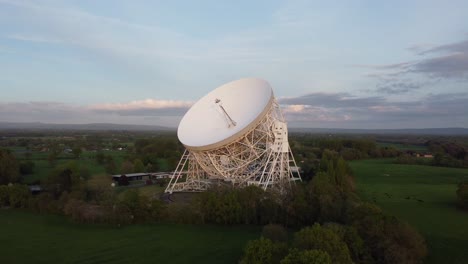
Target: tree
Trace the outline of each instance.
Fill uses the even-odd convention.
[[[329,229],[323,227],[318,224],[315,224],[311,227],[307,227],[302,229],[298,232],[295,235],[293,243],[296,248],[303,250],[321,250],[328,253],[331,256],[333,263],[353,263],[351,259],[349,250],[345,242],[336,233]]]
[[[156,160],[154,163],[149,162],[148,164],[147,162],[146,169],[145,167],[146,172],[155,172],[159,171],[159,164]]]
[[[67,191],[69,194],[75,186],[78,189],[80,180],[79,169],[76,162],[68,162],[67,164],[61,165],[54,169],[51,173],[47,178],[45,182],[48,186],[47,188],[53,191],[56,198],[60,196],[62,192]]]
[[[106,162],[105,168],[107,173],[112,174],[118,173],[117,172],[117,167],[113,158],[111,157],[113,156],[106,156],[105,159],[105,164]]]
[[[133,163],[127,160],[123,162],[121,166],[121,172],[122,174],[126,174],[134,172],[134,168]]]
[[[74,154],[75,159],[78,159],[80,156],[82,152],[82,151],[81,147],[74,147],[72,150],[73,156]]]
[[[53,167],[55,165],[57,158],[58,154],[54,151],[53,151],[51,152],[50,152],[47,158],[50,166]]]
[[[281,260],[280,264],[331,264],[332,262],[330,255],[326,252],[321,250],[305,250],[301,251],[296,248],[292,248],[291,250],[290,248],[289,254],[282,260]]]
[[[133,163],[133,171],[136,172],[143,172],[145,171],[145,167],[143,163],[140,159],[135,159]]]
[[[9,206],[15,208],[26,207],[28,204],[29,199],[31,195],[29,190],[27,186],[25,185],[15,184],[11,184],[13,185],[0,185],[0,207],[3,206]]]
[[[105,160],[105,156],[102,152],[98,152],[95,157],[97,163],[101,165],[104,164]]]
[[[275,242],[287,242],[288,240],[288,235],[287,231],[283,226],[275,224],[268,224],[263,227],[262,234],[263,237],[271,240]]]
[[[464,182],[466,183],[461,183],[458,185],[457,194],[457,203],[459,208],[463,209],[468,210],[468,182]]]
[[[35,164],[33,161],[23,161],[25,162],[21,162],[19,166],[19,170],[22,176],[23,175],[27,175],[32,174],[34,170]]]
[[[427,253],[427,250],[424,239],[410,226],[406,223],[399,220],[395,217],[384,214],[381,209],[374,205],[366,203],[362,203],[352,210],[350,216],[351,224],[355,227],[367,246],[374,261],[378,263],[421,263]]]
[[[346,199],[347,198],[346,193],[342,193],[339,189],[334,182],[334,180],[330,174],[334,174],[333,170],[332,172],[319,172],[311,181],[308,186],[309,191],[311,195],[311,203],[317,212],[318,220],[322,222],[334,221],[335,222],[342,222],[344,218],[346,206],[347,206]]]
[[[350,252],[351,257],[355,263],[372,263],[372,258],[363,240],[359,235],[356,228],[352,226],[341,225],[336,223],[328,223],[324,225],[324,227],[331,230],[339,236],[347,245]]]
[[[9,189],[7,189],[11,186],[5,185],[0,185],[0,207],[7,206],[9,205]]]
[[[0,184],[16,183],[20,180],[19,175],[19,169],[17,160],[11,152],[11,151],[3,149],[0,149]]]
[[[90,198],[98,202],[105,201],[110,199],[113,197],[114,191],[111,184],[112,184],[112,178],[109,176],[105,174],[97,174],[99,175],[94,175],[91,179],[87,181],[87,187],[89,194]]]
[[[7,187],[9,192],[9,205],[14,208],[20,208],[25,207],[28,205],[28,201],[31,194],[27,186],[25,185],[14,184],[14,185],[9,186]]]
[[[244,251],[244,255],[240,263],[243,264],[270,264],[279,263],[284,257],[287,253],[287,245],[283,243],[275,243],[268,239],[261,237],[260,239],[254,240],[249,241]]]

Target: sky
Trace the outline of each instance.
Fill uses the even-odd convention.
[[[267,80],[271,85],[290,127],[391,129],[404,128],[468,127],[468,5],[468,1],[275,1],[190,1],[46,0],[42,1],[0,0],[0,122],[91,123],[143,124],[176,127],[183,115],[193,103],[210,91],[223,84],[240,78],[255,77]]]

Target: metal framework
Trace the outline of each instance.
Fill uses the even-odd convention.
[[[186,149],[165,191],[166,193],[181,192],[198,192],[207,190],[213,184],[229,183],[241,187],[251,185],[256,185],[264,189],[274,188],[282,192],[293,182],[297,180],[301,181],[299,170],[292,154],[288,141],[287,124],[275,99],[264,117],[246,133],[233,142],[214,149],[201,151]]]

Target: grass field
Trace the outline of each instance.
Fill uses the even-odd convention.
[[[258,237],[260,232],[259,227],[228,227],[197,225],[175,225],[169,224],[137,225],[122,227],[111,227],[99,225],[90,225],[69,223],[64,217],[49,215],[39,215],[21,211],[9,210],[0,210],[0,263],[175,263],[237,263],[247,241]]]
[[[427,240],[430,253],[426,263],[468,263],[468,212],[459,211],[456,207],[456,184],[463,180],[468,180],[468,169],[447,168],[428,166],[394,164],[388,159],[380,159],[378,160],[366,160],[354,161],[350,163],[356,178],[358,192],[363,199],[375,202],[386,211],[406,221],[420,231]]]

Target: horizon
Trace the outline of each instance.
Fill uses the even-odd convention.
[[[20,128],[14,126],[29,125],[43,125],[66,126],[92,125],[115,126],[127,126],[155,127],[159,127],[160,129],[164,129],[177,130],[178,126],[165,126],[159,125],[137,124],[129,124],[97,122],[98,123],[63,123],[41,122],[6,122],[0,121],[0,126],[0,130],[9,129],[15,129]],[[423,130],[427,129],[434,130],[460,129],[468,131],[468,127],[435,127],[413,128],[409,127],[403,128],[352,128],[330,127],[306,127],[296,126],[292,125],[294,126],[289,126],[290,129],[295,130],[299,129],[314,130],[314,129],[321,130],[367,130],[371,131],[378,130]],[[2,124],[9,124],[13,126],[8,128],[1,127]]]
[[[0,122],[75,124],[99,123],[175,127],[192,104],[210,91],[225,83],[245,77],[257,76],[270,82],[290,128],[375,129],[468,128],[468,27],[465,21],[468,1],[441,2],[435,1],[397,1],[377,4],[372,1],[349,3],[310,3],[298,1],[223,2],[207,1],[196,3],[173,1],[169,3],[110,1],[46,1],[0,0],[0,68],[3,73],[0,82],[3,92],[0,101]],[[441,12],[451,15],[438,20]]]

